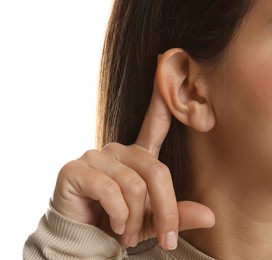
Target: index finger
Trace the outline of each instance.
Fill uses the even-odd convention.
[[[172,115],[163,98],[158,87],[157,77],[155,76],[154,87],[149,107],[146,114],[141,128],[139,134],[135,143],[145,149],[154,156],[158,158],[159,152],[162,144],[169,130],[171,123],[171,119]]]

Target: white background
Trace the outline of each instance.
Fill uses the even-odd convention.
[[[35,230],[39,220],[46,210],[53,191],[57,175],[61,167],[67,162],[78,157],[87,150],[95,147],[95,124],[98,77],[103,41],[112,3],[112,0],[84,0],[78,1],[64,0],[52,0],[41,1],[35,0],[1,0],[0,5],[0,197],[1,201],[0,222],[0,234],[1,242],[0,259],[11,260],[22,259],[22,250],[24,242],[29,234]]]

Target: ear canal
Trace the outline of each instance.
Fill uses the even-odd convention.
[[[156,80],[161,93],[172,114],[182,123],[198,131],[206,132],[212,129],[215,124],[215,117],[209,99],[208,85],[205,80],[205,77],[200,76],[202,67],[187,54],[184,50],[175,48],[169,50],[162,55],[159,60],[156,75]]]
[[[201,104],[202,104],[206,103],[206,99],[198,94],[196,88],[194,88],[188,93],[189,99],[190,100],[194,100]]]

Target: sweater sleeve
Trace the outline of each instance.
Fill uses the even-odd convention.
[[[51,205],[40,221],[37,230],[29,236],[24,246],[23,255],[25,260],[57,259],[61,260],[64,259],[66,260],[71,259],[75,260],[84,259],[100,260],[111,259],[126,259],[126,250],[122,248],[118,241],[94,226],[76,222],[66,218],[57,212]]]

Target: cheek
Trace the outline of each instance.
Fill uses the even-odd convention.
[[[215,138],[214,144],[224,157],[232,160],[233,165],[240,163],[249,170],[254,169],[258,165],[259,169],[268,169],[272,170],[272,162],[271,158],[272,152],[272,28],[269,26],[263,26],[262,22],[258,20],[256,15],[248,19],[248,22],[242,27],[236,39],[232,42],[222,65],[214,76],[215,82],[214,95],[212,96],[217,122],[216,126],[214,130]]]
[[[222,105],[221,109],[216,99],[215,101],[218,107],[218,108],[222,110],[224,116],[231,112],[233,116],[237,114],[246,118],[250,118],[258,121],[262,118],[272,117],[272,37],[265,36],[265,40],[261,37],[257,40],[252,36],[245,38],[241,37],[230,49],[222,67],[215,76],[219,75],[219,81],[217,81],[216,95]]]
[[[226,98],[227,104],[231,104],[240,109],[246,117],[256,116],[255,120],[265,116],[272,117],[272,27],[260,26],[261,23],[252,18],[242,27],[237,37],[228,50],[224,60],[222,70],[220,69],[219,73],[222,78],[222,89]]]
[[[213,99],[214,107],[217,119],[216,133],[219,141],[225,151],[231,152],[235,158],[239,158],[243,157],[246,161],[259,159],[262,163],[271,157],[272,147],[272,58],[259,52],[258,58],[254,59],[249,55],[243,55],[234,59],[225,65],[221,72],[215,86],[216,90]]]
[[[260,127],[265,127],[265,123],[269,123],[267,119],[272,123],[272,54],[271,58],[263,53],[260,53],[254,60],[251,55],[247,55],[236,62],[233,66],[228,78],[229,80],[229,102],[231,102],[237,110],[238,115],[243,116],[256,124],[257,122]]]

